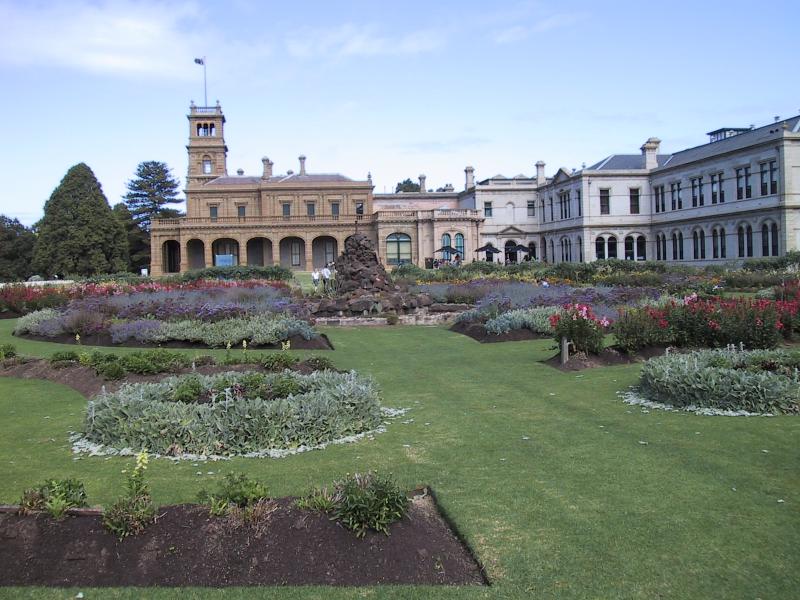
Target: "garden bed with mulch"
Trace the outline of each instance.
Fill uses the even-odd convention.
[[[111,347],[153,348],[158,347],[176,349],[210,349],[205,344],[180,341],[163,342],[155,345],[131,340],[119,344],[112,343],[110,334],[102,334],[81,336],[80,345],[92,346]],[[325,334],[321,334],[317,337],[308,340],[299,335],[292,336],[288,339],[292,349],[313,350],[330,350],[334,349],[332,344]],[[27,340],[66,344],[78,345],[73,334],[63,334],[52,337],[47,337],[27,334],[21,335],[13,334],[17,337]],[[281,349],[281,343],[260,346],[256,344],[248,345],[249,349]]]
[[[493,334],[488,332],[483,323],[473,322],[460,322],[453,325],[450,330],[470,337],[481,343],[488,343],[545,339],[552,339],[552,336],[538,334],[527,328],[515,330],[502,334]]]
[[[55,366],[45,359],[27,359],[9,359],[0,364],[0,376],[27,379],[42,379],[69,386],[88,398],[95,396],[104,389],[108,392],[114,392],[126,383],[156,382],[177,375],[195,373],[205,375],[233,371],[245,372],[249,371],[266,372],[269,370],[257,364],[235,364],[231,365],[217,364],[197,365],[193,371],[190,367],[178,369],[174,371],[148,375],[129,373],[121,380],[109,380],[97,374],[93,368],[77,364],[72,364]],[[291,369],[305,375],[315,370],[306,360],[292,366]]]
[[[242,523],[229,517],[211,517],[206,506],[184,505],[161,507],[156,521],[137,536],[120,540],[103,528],[100,515],[70,516],[59,522],[46,515],[0,514],[0,585],[5,586],[114,587],[131,586],[202,586],[206,587],[292,585],[322,585],[355,586],[394,584],[484,585],[488,583],[478,562],[442,517],[431,495],[420,493],[415,496],[404,519],[389,526],[390,535],[369,532],[362,540],[324,514],[297,509],[292,498],[276,499],[267,514],[255,523]]]
[[[611,346],[602,350],[600,354],[589,354],[581,352],[571,355],[567,363],[562,365],[560,353],[541,362],[562,371],[570,372],[583,370],[589,368],[630,364],[641,362],[650,358],[663,355],[666,347],[651,347],[642,349],[634,354],[628,354],[616,347]]]

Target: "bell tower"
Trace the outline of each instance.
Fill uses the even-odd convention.
[[[224,140],[223,130],[225,119],[218,100],[215,107],[200,107],[191,102],[190,107],[190,112],[187,116],[190,129],[189,142],[187,146],[188,156],[188,163],[187,186],[201,185],[213,179],[227,174],[226,156],[228,150]]]

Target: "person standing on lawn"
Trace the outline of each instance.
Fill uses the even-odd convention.
[[[328,264],[326,264],[323,268],[321,272],[322,277],[323,281],[323,292],[329,292],[331,273]]]
[[[320,279],[320,272],[318,268],[314,268],[311,275],[314,292],[316,294],[318,290],[318,287]]]

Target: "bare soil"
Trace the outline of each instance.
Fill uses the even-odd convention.
[[[117,344],[112,343],[110,334],[99,334],[96,335],[81,336],[81,345],[93,346],[118,347],[152,348],[156,346],[132,340]],[[333,350],[333,345],[325,334],[320,334],[319,337],[308,340],[298,335],[290,336],[291,349]],[[26,334],[18,337],[28,340],[77,345],[74,337],[70,334],[62,334],[53,338]],[[200,349],[209,349],[206,345],[199,343],[175,341],[157,344],[158,347],[177,349],[195,348]],[[281,343],[260,346],[255,344],[247,346],[251,349],[276,349],[281,348]]]
[[[0,376],[28,379],[42,379],[66,385],[74,389],[89,399],[99,393],[104,389],[109,392],[117,391],[124,383],[156,382],[171,376],[195,372],[204,375],[230,371],[247,371],[268,372],[263,367],[257,364],[221,365],[197,365],[194,371],[189,367],[177,370],[173,372],[144,375],[129,373],[121,380],[108,380],[95,373],[94,369],[77,364],[69,364],[62,366],[55,366],[45,359],[13,359],[0,363]],[[315,371],[305,360],[293,366],[293,370],[306,374]]]
[[[361,540],[326,515],[297,509],[292,498],[277,499],[259,522],[243,524],[228,517],[212,517],[204,506],[184,505],[161,507],[156,521],[141,534],[121,541],[104,529],[99,515],[69,516],[59,522],[46,515],[0,514],[0,586],[24,586],[28,585],[96,587],[113,586],[207,586],[330,585],[353,586],[399,584],[482,585],[488,583],[479,564],[442,517],[431,495],[415,495],[406,517],[390,527],[390,536],[371,532]]]
[[[460,322],[453,325],[450,330],[470,337],[481,343],[489,343],[513,341],[520,341],[540,339],[552,339],[552,336],[542,335],[534,332],[528,329],[513,330],[506,333],[497,335],[488,333],[483,323],[473,322]]]
[[[560,353],[541,362],[565,372],[579,371],[583,369],[637,363],[658,356],[662,356],[665,352],[665,347],[653,347],[645,348],[634,354],[628,354],[616,347],[607,347],[598,355],[582,353],[577,353],[571,356],[566,364],[561,365]]]

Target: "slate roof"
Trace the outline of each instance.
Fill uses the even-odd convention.
[[[319,183],[342,182],[352,182],[353,180],[343,175],[337,173],[329,174],[311,174],[301,175],[294,173],[290,175],[284,174],[270,177],[269,179],[265,180],[258,176],[222,176],[209,181],[206,185],[212,186],[221,185],[259,184],[263,182],[272,183],[282,183],[286,182],[299,183]]]
[[[645,169],[644,165],[645,157],[641,154],[616,154],[607,157],[597,163],[586,168],[586,170],[598,170],[602,171],[623,170],[630,170]],[[672,155],[657,155],[657,159],[659,167],[665,164]]]
[[[705,159],[724,153],[746,148],[774,138],[777,133],[784,131],[784,124],[786,124],[786,131],[796,133],[800,132],[800,115],[791,118],[776,122],[718,141],[705,144],[674,153],[665,164],[658,163],[660,168],[670,168]]]

